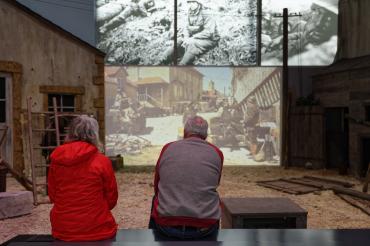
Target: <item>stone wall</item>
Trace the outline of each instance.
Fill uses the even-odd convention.
[[[10,64],[18,64],[17,71],[13,73],[13,109],[14,121],[13,130],[19,138],[14,137],[14,167],[19,170],[24,170],[23,157],[28,161],[25,146],[19,143],[22,130],[27,129],[25,119],[22,127],[21,118],[26,119],[26,115],[21,116],[27,109],[27,98],[32,96],[32,111],[47,111],[45,100],[48,92],[65,93],[76,88],[83,88],[82,93],[71,93],[76,95],[76,105],[81,111],[95,114],[101,127],[100,132],[102,141],[105,133],[104,124],[104,54],[96,49],[27,9],[22,8],[18,3],[11,1],[0,1],[0,13],[1,17],[0,26],[0,58],[4,67]],[[23,132],[23,144],[27,139],[27,132]],[[5,70],[1,67],[0,72],[13,72]],[[19,87],[15,84],[19,80]]]

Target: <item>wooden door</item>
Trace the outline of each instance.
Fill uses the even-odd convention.
[[[4,144],[1,148],[0,153],[1,157],[7,161],[13,167],[13,154],[12,131],[13,122],[12,115],[12,101],[11,78],[10,74],[0,73],[0,138],[4,132],[6,127],[8,127],[7,134]]]

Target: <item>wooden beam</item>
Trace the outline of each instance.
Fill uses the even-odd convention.
[[[338,198],[339,197],[350,204],[351,205],[359,209],[365,213],[369,215],[370,215],[370,209],[367,204],[363,204],[366,203],[370,203],[367,201],[361,202],[364,200],[357,199],[349,195],[341,194],[337,194]]]
[[[367,193],[368,189],[368,185],[370,181],[370,164],[369,164],[366,177],[365,180],[362,191],[365,193]]]
[[[362,199],[369,201],[370,201],[370,195],[363,193],[362,192],[350,189],[337,186],[338,187],[333,187],[333,190],[335,194],[344,194],[348,195]]]
[[[281,121],[282,127],[282,138],[281,155],[282,165],[286,168],[290,166],[288,154],[288,148],[289,138],[288,133],[289,129],[288,124],[288,71],[288,9],[284,7],[283,12],[283,70],[282,93],[282,117]]]
[[[330,179],[317,177],[311,176],[305,176],[302,178],[308,179],[315,180],[328,183],[332,183],[337,185],[347,187],[345,188],[350,188],[354,186],[353,184],[346,182]]]
[[[4,165],[16,180],[27,190],[32,191],[31,181],[26,178],[22,175],[17,172],[4,160],[0,158],[0,165]]]
[[[39,87],[39,91],[40,93],[53,94],[64,94],[81,95],[85,94],[85,87],[81,86],[54,86],[46,85],[42,85]]]

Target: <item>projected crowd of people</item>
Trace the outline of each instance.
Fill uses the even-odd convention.
[[[107,111],[106,120],[107,130],[106,147],[108,155],[128,155],[131,164],[148,164],[153,165],[155,161],[154,154],[159,146],[173,140],[182,139],[183,135],[183,126],[189,117],[200,116],[205,118],[209,123],[209,134],[207,140],[222,148],[229,163],[239,165],[249,165],[259,162],[273,164],[278,164],[279,160],[279,95],[279,91],[274,92],[277,96],[277,101],[267,107],[259,105],[258,96],[258,91],[248,85],[252,78],[243,78],[239,80],[231,75],[231,68],[224,68],[226,72],[230,72],[229,81],[223,81],[225,85],[229,85],[234,79],[234,87],[250,87],[248,92],[243,95],[235,95],[230,91],[220,92],[218,82],[202,79],[210,73],[205,67],[201,72],[194,68],[138,68],[125,68],[125,78],[108,77]],[[271,82],[267,80],[269,74],[279,72],[270,68],[265,71],[266,77],[255,81],[255,86]],[[112,73],[117,73],[118,66]],[[130,91],[128,85],[135,89]],[[123,82],[126,86],[118,84]],[[249,71],[246,75],[253,73]]]

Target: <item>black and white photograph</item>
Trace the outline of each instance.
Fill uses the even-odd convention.
[[[283,25],[283,17],[282,19],[283,8],[288,7],[289,14],[288,25],[288,45],[289,65],[298,66],[302,65],[307,66],[311,66],[330,65],[334,60],[337,49],[338,7],[338,0],[307,0],[303,1],[291,0],[262,0],[262,8],[262,34],[261,38],[262,42],[261,47],[262,65],[282,65]]]
[[[173,24],[174,16],[174,0],[97,0],[96,5],[97,47],[106,53],[106,64],[114,64],[153,65],[160,64],[167,47],[173,46],[173,40],[170,39],[174,32]]]
[[[178,0],[177,13],[178,26],[177,27],[177,63],[180,65],[256,65],[256,46],[257,0]],[[171,50],[168,52],[167,55],[171,55]]]
[[[272,67],[264,68],[196,67],[177,67],[107,66],[105,70],[106,90],[106,154],[114,156],[125,156],[125,165],[155,165],[159,153],[164,144],[183,138],[184,124],[188,118],[197,115],[207,120],[208,124],[208,141],[221,148],[228,165],[280,165],[280,97],[281,69]]]
[[[215,65],[223,66],[256,65],[256,50],[257,0],[177,0],[177,12],[175,16],[175,1],[161,0],[98,0],[96,3],[97,47],[106,53],[106,64],[111,65]],[[177,28],[175,32],[175,18],[177,18]]]

